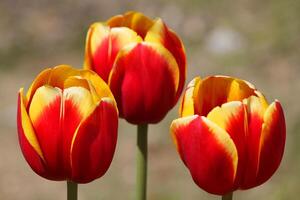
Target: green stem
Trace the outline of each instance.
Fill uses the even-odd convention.
[[[233,198],[233,193],[231,192],[227,194],[222,196],[222,200],[232,200]]]
[[[75,183],[71,181],[67,181],[67,200],[77,200],[77,183]]]
[[[137,163],[136,186],[136,200],[146,200],[147,179],[147,134],[148,124],[140,124],[142,125],[138,125],[137,130]]]

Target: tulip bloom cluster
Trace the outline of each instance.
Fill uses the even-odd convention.
[[[222,76],[213,76],[205,79],[195,78],[188,86],[182,101],[180,112],[180,118],[173,121],[171,127],[171,132],[178,151],[184,163],[189,170],[195,183],[204,190],[210,193],[222,195],[233,191],[237,189],[247,189],[260,185],[269,179],[277,169],[281,161],[284,151],[286,132],[284,114],[281,106],[278,101],[268,104],[264,96],[249,83],[243,80]]]
[[[103,176],[110,166],[117,142],[118,114],[129,122],[138,125],[137,144],[137,199],[146,199],[147,179],[147,124],[161,121],[178,100],[183,90],[186,77],[186,57],[183,44],[177,35],[159,18],[153,20],[138,12],[129,12],[122,15],[117,15],[102,23],[95,23],[90,26],[86,40],[84,70],[77,70],[65,65],[61,65],[41,72],[33,82],[25,96],[22,87],[19,92],[17,120],[19,141],[25,159],[37,174],[49,180],[67,180],[68,199],[77,199],[77,183],[87,183]],[[284,115],[281,105],[277,100],[269,104],[263,95],[248,82],[235,78],[223,76],[212,76],[202,80],[198,77],[192,80],[185,91],[180,108],[180,117],[171,123],[171,133],[178,152],[185,165],[189,170],[195,183],[207,192],[231,198],[232,192],[238,189],[247,189],[260,185],[269,179],[279,167],[284,151],[286,132]]]
[[[125,118],[128,122],[136,124],[149,123],[156,123],[162,120],[166,114],[176,103],[183,89],[186,75],[186,61],[184,48],[182,43],[175,33],[165,25],[161,19],[152,20],[140,13],[136,12],[129,12],[123,15],[114,16],[104,23],[94,23],[90,28],[86,40],[85,63],[85,68],[94,70],[108,83],[116,99],[121,117]]]
[[[102,176],[107,170],[112,160],[115,149],[117,138],[118,112],[114,98],[109,88],[106,84],[96,73],[86,70],[76,70],[68,66],[59,66],[52,69],[47,69],[40,73],[34,81],[28,91],[26,96],[23,95],[23,89],[20,89],[18,103],[18,114],[17,119],[19,140],[22,151],[25,158],[33,170],[42,177],[52,180],[68,180],[80,183],[86,183]]]

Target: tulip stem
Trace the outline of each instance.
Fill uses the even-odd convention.
[[[222,196],[222,200],[232,200],[233,198],[233,193],[231,192],[227,194]]]
[[[67,181],[67,200],[77,200],[77,183],[75,183],[71,181]]]
[[[136,186],[136,200],[146,200],[147,179],[147,145],[147,136],[148,124],[139,124],[137,128],[137,163]]]

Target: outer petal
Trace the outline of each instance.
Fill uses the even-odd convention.
[[[233,187],[236,173],[238,160],[237,150],[233,142],[228,133],[204,117],[195,115],[188,117],[180,118],[172,122],[171,127],[171,131],[175,140],[180,154],[185,164],[189,169],[192,176],[197,185],[206,191],[210,193],[222,195],[233,190]]]
[[[31,102],[29,109],[29,115],[32,121],[34,129],[45,159],[45,164],[46,164],[49,175],[48,179],[55,180],[63,180],[66,178],[65,173],[63,166],[63,155],[59,147],[63,146],[62,145],[62,136],[60,119],[61,113],[61,102],[62,92],[59,88],[55,88],[48,86],[42,86],[36,90]]]
[[[207,118],[213,122],[215,122],[218,126],[226,131],[230,136],[234,142],[238,152],[238,164],[237,173],[235,181],[235,188],[239,188],[238,187],[243,179],[247,159],[246,148],[247,140],[246,142],[247,128],[247,117],[245,105],[241,102],[237,101],[233,101],[224,104],[220,107],[215,108],[208,114]]]
[[[95,70],[107,83],[109,74],[114,62],[118,52],[126,45],[133,42],[141,42],[142,38],[135,32],[126,27],[121,27],[111,28],[101,23],[94,23],[90,28],[87,37],[86,43],[85,64],[85,68]]]
[[[244,179],[240,186],[243,189],[245,189],[253,187],[256,183],[257,176],[259,164],[259,156],[260,148],[259,146],[261,135],[263,121],[263,117],[265,110],[259,98],[254,96],[252,96],[245,100],[244,99],[244,103],[247,107],[247,113],[248,133],[246,137],[247,143],[246,147],[247,149],[247,162],[245,170]]]
[[[132,123],[155,123],[161,120],[172,107],[175,97],[179,82],[179,72],[177,64],[173,56],[162,46],[158,44],[144,42],[129,46],[122,50],[119,54],[110,76],[109,85],[117,101],[120,114],[123,117],[128,121]]]
[[[255,95],[255,89],[252,85],[245,81],[225,76],[211,76],[202,80],[197,86],[194,91],[194,95],[195,109],[196,113],[205,117],[214,107],[222,105],[224,103],[232,101],[241,101],[246,98],[252,95]]]
[[[47,177],[47,172],[44,165],[43,158],[43,154],[42,152],[33,128],[32,125],[31,121],[29,117],[24,104],[23,89],[20,89],[18,97],[18,109],[17,118],[18,134],[20,146],[23,154],[26,160],[32,169],[38,174],[43,177]]]
[[[112,99],[107,98],[103,98],[100,103],[93,112],[87,119],[83,121],[77,130],[73,140],[71,151],[72,165],[72,175],[71,180],[81,183],[89,182],[104,175],[108,168],[112,160],[115,149],[117,138],[118,118],[117,109]]]
[[[132,12],[128,12],[123,15],[118,15],[111,18],[107,21],[107,25],[108,25],[111,27],[127,27],[135,31],[139,35],[143,38],[145,37],[149,29],[150,29],[154,22],[150,19],[141,13],[140,12],[130,11]]]
[[[194,90],[196,86],[201,80],[201,78],[200,77],[196,77],[190,82],[185,90],[184,95],[182,98],[181,105],[179,109],[179,115],[182,117],[194,115],[195,111],[194,104],[194,97],[193,99]]]
[[[259,166],[256,185],[260,185],[266,181],[272,176],[279,166],[283,156],[285,144],[286,136],[286,130],[284,114],[281,105],[279,101],[275,101],[268,107],[264,115],[264,123],[262,127],[262,132],[260,142],[260,149]]]
[[[176,100],[174,103],[175,105],[177,101],[182,92],[185,83],[186,77],[186,59],[185,52],[183,44],[176,34],[171,30],[167,27],[161,19],[157,19],[154,24],[148,32],[145,38],[145,41],[152,42],[156,42],[161,44],[170,51],[176,60],[177,63],[179,68],[180,73],[180,77],[178,90],[176,96]]]

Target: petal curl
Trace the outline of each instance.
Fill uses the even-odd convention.
[[[206,118],[196,115],[182,118],[173,121],[171,125],[171,132],[176,142],[174,143],[177,145],[179,153],[185,164],[188,168],[196,184],[206,191],[210,193],[222,195],[234,190],[234,182],[237,169],[238,157],[238,153],[234,143],[227,132]]]
[[[174,104],[175,97],[179,82],[179,73],[178,66],[173,56],[162,45],[144,42],[142,43],[134,44],[126,47],[120,52],[110,75],[109,85],[116,99],[121,116],[131,123],[156,123],[162,119]]]
[[[75,181],[80,183],[84,183],[89,182],[104,175],[108,168],[112,160],[115,149],[117,138],[118,118],[117,109],[112,99],[107,98],[103,98],[100,103],[92,113],[89,117],[84,120],[77,129],[72,141],[71,153],[72,165],[72,175],[71,179]]]

